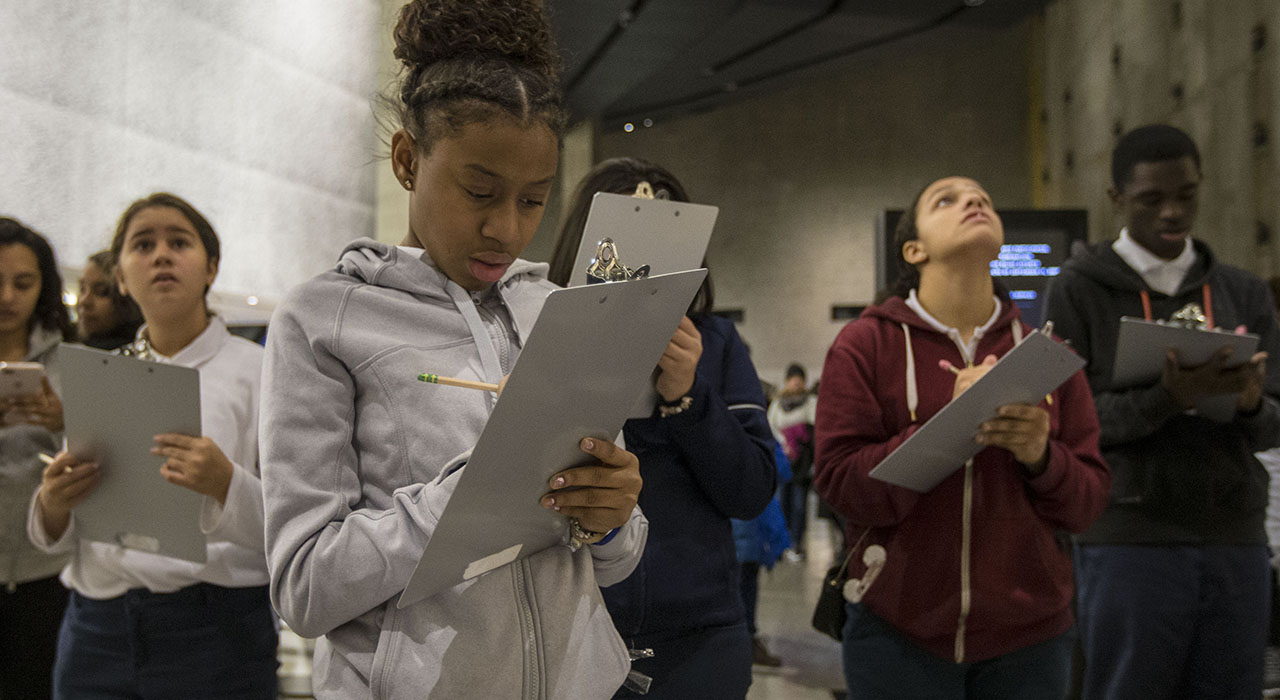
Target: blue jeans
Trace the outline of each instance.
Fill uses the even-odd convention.
[[[652,677],[652,685],[647,695],[640,696],[623,687],[614,696],[615,700],[640,697],[651,700],[743,700],[750,685],[752,657],[751,638],[744,621],[727,626],[703,628],[669,635],[648,635],[644,637],[624,639],[630,649],[653,648],[654,658],[637,660],[632,669]]]
[[[61,626],[54,672],[54,697],[60,700],[97,700],[248,699],[276,700],[277,634],[266,587],[227,588],[201,583],[163,595],[136,588],[115,599],[95,600],[73,593]]]
[[[1235,698],[1256,700],[1261,694],[1270,602],[1268,549],[1260,545],[1166,546],[1082,545],[1076,548],[1079,626],[1085,659],[1083,694],[1084,700],[1109,700],[1183,698]]]
[[[848,618],[843,630],[843,661],[849,700],[1060,700],[1065,697],[1069,677],[1074,634],[1069,632],[1041,643],[984,661],[957,663],[937,657],[910,641],[895,628],[862,605],[846,603]]]
[[[779,499],[782,506],[793,548],[798,553],[803,553],[805,549],[804,537],[807,523],[807,503],[809,488],[807,483],[800,485],[789,482],[782,484],[780,490]]]

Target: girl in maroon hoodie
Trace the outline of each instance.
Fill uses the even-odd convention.
[[[860,549],[876,543],[888,551],[884,567],[859,604],[849,603],[843,635],[845,673],[851,698],[1060,698],[1065,695],[1072,653],[1072,564],[1059,533],[1083,531],[1105,507],[1111,477],[1098,449],[1099,426],[1084,374],[1077,373],[1038,405],[1006,405],[982,425],[974,440],[987,447],[931,491],[920,493],[870,478],[867,473],[1029,333],[1006,294],[996,291],[988,268],[1003,244],[1003,227],[987,193],[972,179],[950,176],[929,184],[904,214],[895,232],[900,271],[898,286],[841,331],[827,355],[817,409],[815,483],[818,493],[848,520],[848,540]],[[855,552],[850,577],[862,576],[861,552]]]

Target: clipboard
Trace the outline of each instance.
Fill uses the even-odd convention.
[[[1120,321],[1115,361],[1112,372],[1112,385],[1119,388],[1150,385],[1161,379],[1168,349],[1177,348],[1184,366],[1194,366],[1206,363],[1224,346],[1232,348],[1233,367],[1245,363],[1256,352],[1259,342],[1259,335],[1247,333],[1241,334],[1215,329],[1200,329],[1123,316]],[[1217,422],[1227,422],[1233,419],[1236,412],[1237,393],[1204,397],[1194,406],[1196,414]]]
[[[973,440],[982,422],[994,416],[1000,406],[1015,403],[1037,404],[1085,365],[1085,361],[1063,344],[1056,341],[1040,330],[1027,335],[1021,343],[1007,353],[983,376],[931,418],[869,473],[871,477],[924,493],[935,487],[984,447]]]
[[[97,487],[73,512],[78,537],[196,563],[206,562],[206,536],[200,531],[199,519],[204,496],[168,482],[158,473],[166,458],[149,453],[155,435],[163,433],[202,434],[199,376],[197,369],[127,357],[84,347],[62,345],[58,357],[63,390],[64,421],[69,451],[81,460],[99,461],[102,479]]]
[[[592,201],[568,285],[572,287],[586,284],[586,270],[593,260],[600,241],[607,237],[614,240],[624,262],[630,266],[649,265],[652,276],[701,268],[718,213],[718,207],[713,206],[608,193],[596,193]]]
[[[499,567],[567,541],[568,519],[541,506],[540,497],[549,491],[548,482],[555,472],[595,461],[578,447],[584,436],[612,442],[627,419],[631,401],[652,372],[706,274],[705,268],[631,281],[588,285],[551,292],[421,557],[397,604],[400,609]]]

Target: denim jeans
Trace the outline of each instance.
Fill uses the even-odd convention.
[[[171,593],[159,594],[136,588],[115,599],[93,600],[73,592],[61,627],[54,673],[54,697],[59,700],[79,700],[276,699],[277,633],[266,587],[227,588],[201,583]]]
[[[937,657],[921,648],[862,605],[846,603],[848,618],[844,627],[843,660],[849,700],[1059,700],[1065,697],[1069,677],[1074,634],[1070,631],[1041,643],[983,661],[959,663]]]
[[[1270,596],[1270,566],[1265,544],[1180,546],[1081,545],[1075,549],[1079,626],[1085,659],[1083,695],[1084,700],[1107,700],[1187,698],[1233,698],[1255,700],[1261,696]]]

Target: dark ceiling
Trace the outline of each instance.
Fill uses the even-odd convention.
[[[565,60],[564,78],[568,102],[575,121],[595,117],[606,125],[699,110],[737,98],[745,90],[770,88],[811,67],[947,24],[993,27],[1007,26],[1041,10],[1047,0],[546,0],[555,33]]]

